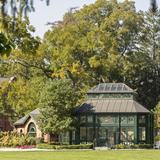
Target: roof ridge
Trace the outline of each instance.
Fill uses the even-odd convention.
[[[124,83],[99,83],[99,84],[91,88],[88,92],[88,94],[93,93],[134,93],[134,90]]]

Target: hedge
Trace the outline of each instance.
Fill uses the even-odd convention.
[[[120,144],[113,146],[112,149],[152,149],[153,147],[153,145],[151,144],[137,144],[127,145],[123,144]]]
[[[93,144],[87,144],[73,145],[56,145],[44,143],[39,143],[41,144],[37,144],[36,147],[40,149],[56,149],[54,150],[63,149],[92,149],[93,148]]]

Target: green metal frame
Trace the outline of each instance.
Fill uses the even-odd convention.
[[[94,114],[84,114],[78,115],[78,119],[80,123],[80,118],[81,116],[85,116],[86,123],[84,124],[79,124],[77,127],[76,132],[75,143],[78,144],[82,143],[81,139],[80,138],[80,127],[85,127],[86,129],[86,141],[82,142],[85,143],[89,143],[88,138],[87,128],[89,127],[93,127],[93,132],[94,130],[93,137],[93,142],[94,142],[96,138],[96,142],[97,141],[99,137],[96,135],[96,131],[98,128],[99,127],[109,128],[110,127],[116,127],[119,134],[119,138],[118,143],[121,143],[121,127],[126,127],[126,128],[130,127],[134,127],[134,131],[135,135],[134,142],[132,142],[136,144],[139,143],[151,143],[151,138],[150,134],[151,132],[150,125],[151,127],[150,119],[150,115],[148,114],[141,114],[119,113],[115,114],[111,113],[102,113],[97,114],[93,113]],[[119,118],[119,123],[107,124],[97,124],[96,122],[97,116],[117,116],[118,120]],[[121,124],[121,117],[123,116],[127,116],[125,117],[131,116],[135,116],[135,123],[133,124]],[[146,136],[145,134],[146,140],[144,141],[140,141],[139,138],[139,127],[144,127],[147,129],[145,130]],[[144,124],[139,124],[139,116],[142,116],[140,115],[144,115],[146,116],[146,120]],[[87,123],[87,116],[93,116],[93,123]]]

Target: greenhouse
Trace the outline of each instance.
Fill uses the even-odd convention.
[[[72,143],[94,143],[98,146],[105,146],[110,147],[121,143],[128,144],[147,143],[151,143],[151,128],[152,128],[151,124],[150,111],[144,107],[135,100],[136,94],[133,90],[126,85],[122,83],[103,83],[98,85],[91,89],[88,93],[88,100],[79,107],[76,111],[76,116],[78,117],[79,123],[76,130],[72,136]]]

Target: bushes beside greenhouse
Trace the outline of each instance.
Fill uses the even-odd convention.
[[[55,150],[62,149],[93,149],[93,144],[86,144],[72,145],[65,144],[64,146],[64,144],[60,145],[50,144],[44,143],[40,143],[42,144],[37,144],[37,148],[42,149],[57,149]]]
[[[134,144],[128,145],[122,144],[118,144],[114,146],[113,145],[112,149],[153,149],[153,145],[151,144]]]
[[[32,137],[30,137],[27,135],[22,135],[18,134],[15,132],[0,132],[0,147],[11,147],[26,146],[35,146],[36,144],[36,138]]]

